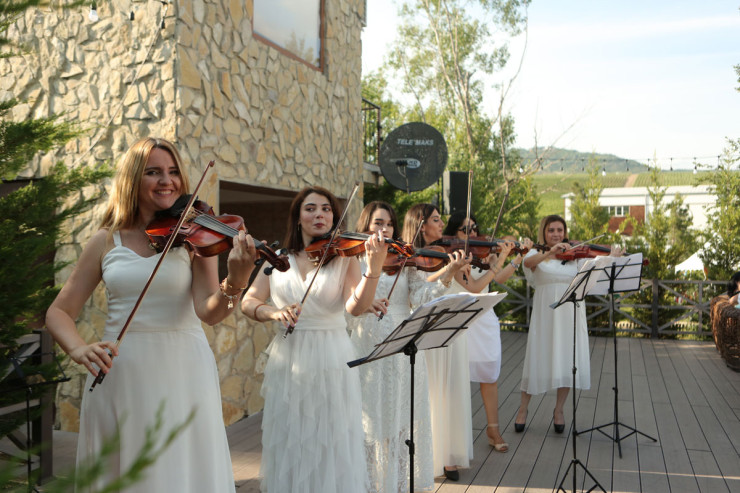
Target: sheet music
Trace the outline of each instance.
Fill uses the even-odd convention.
[[[610,285],[612,264],[616,264],[613,292],[619,292],[636,291],[640,289],[640,283],[642,275],[643,259],[642,253],[637,253],[632,255],[620,257],[603,257],[610,260],[605,266],[597,267],[603,270],[603,275],[600,275],[595,285],[591,288],[587,288],[587,294],[594,295],[601,295],[608,294]]]
[[[475,294],[462,293],[447,295],[435,299],[419,307],[405,320],[382,342],[376,345],[375,349],[366,357],[350,363],[350,366],[392,355],[401,352],[410,341],[414,339],[417,350],[430,349],[449,345],[462,330],[467,327],[488,310],[493,308],[499,301],[506,297],[506,293],[491,292],[493,293]]]

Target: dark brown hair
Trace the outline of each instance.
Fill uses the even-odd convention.
[[[426,246],[422,233],[416,235],[421,223],[425,223],[434,212],[439,210],[435,205],[427,203],[413,205],[405,214],[402,236],[403,242],[412,243],[414,247],[422,247]]]
[[[316,186],[304,188],[296,195],[291,204],[288,219],[284,244],[287,249],[294,253],[298,252],[304,249],[303,238],[300,229],[300,209],[307,196],[313,193],[318,194],[327,198],[331,207],[333,215],[332,230],[336,227],[343,210],[339,200],[328,190],[322,187]]]
[[[356,231],[362,233],[368,232],[370,228],[370,222],[375,211],[379,209],[386,210],[389,214],[391,220],[391,224],[393,228],[393,239],[400,239],[401,232],[398,226],[397,216],[391,205],[382,201],[373,201],[364,206],[359,218],[356,223]]]

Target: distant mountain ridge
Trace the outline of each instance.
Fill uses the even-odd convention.
[[[583,172],[594,159],[598,164],[599,168],[605,168],[607,172],[614,173],[618,172],[635,173],[648,172],[648,166],[633,160],[622,158],[611,154],[589,153],[552,147],[554,148],[539,148],[537,153],[532,149],[515,149],[522,157],[523,164],[534,163],[538,155],[542,163],[541,173],[550,173],[561,172],[578,173]]]

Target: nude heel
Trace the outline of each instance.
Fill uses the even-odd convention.
[[[504,453],[508,451],[508,444],[505,442],[499,443],[495,443],[494,439],[493,439],[487,435],[488,441],[490,446],[491,446],[498,452]],[[486,427],[498,429],[498,423],[491,423]]]

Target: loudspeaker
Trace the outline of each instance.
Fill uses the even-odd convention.
[[[443,204],[443,214],[452,214],[456,212],[461,212],[465,213],[467,210],[467,197],[469,173],[464,171],[445,171],[443,174],[442,186]]]

